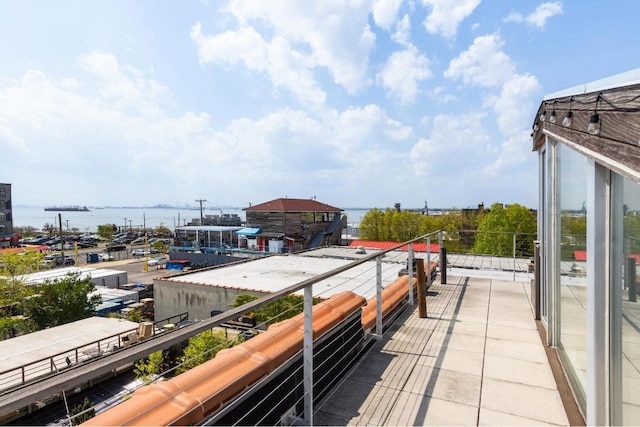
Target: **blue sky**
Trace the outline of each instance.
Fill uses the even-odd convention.
[[[497,202],[537,206],[537,160],[529,136],[534,113],[545,94],[638,68],[640,2],[631,0],[595,1],[418,0],[228,1],[0,1],[0,181],[13,185],[13,202],[19,204],[142,205],[190,203],[206,198],[208,206],[246,206],[280,197],[312,198],[340,207],[388,207],[399,201],[404,207],[464,207]]]

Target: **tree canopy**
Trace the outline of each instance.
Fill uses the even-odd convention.
[[[183,351],[182,363],[176,371],[176,374],[180,374],[213,358],[217,352],[225,348],[233,347],[244,340],[241,335],[231,340],[226,337],[224,331],[216,331],[208,330],[190,338],[188,344]]]
[[[33,287],[33,294],[24,299],[23,308],[30,321],[35,325],[37,330],[60,325],[83,319],[92,316],[96,308],[102,301],[100,295],[89,295],[95,290],[95,286],[89,277],[81,277],[79,273],[72,273],[62,278],[49,281]]]
[[[270,324],[285,320],[295,316],[303,311],[304,297],[299,295],[287,295],[278,300],[264,306],[254,312],[248,314],[248,316],[253,318],[258,324]],[[231,305],[234,307],[238,307],[252,301],[259,299],[259,297],[251,294],[239,294]],[[317,304],[320,300],[314,297],[314,304]]]
[[[106,239],[111,239],[111,237],[115,234],[117,230],[117,226],[114,224],[105,224],[101,225],[98,225],[97,230],[97,234],[102,237]]]
[[[488,254],[508,256],[513,254],[513,243],[514,233],[516,233],[516,256],[531,256],[533,252],[533,242],[536,236],[537,226],[536,216],[527,208],[518,204],[512,204],[505,208],[501,203],[493,203],[489,212],[480,219],[474,246],[471,252],[479,254]]]

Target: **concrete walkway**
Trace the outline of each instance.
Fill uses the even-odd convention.
[[[533,316],[529,298],[529,282],[450,276],[446,286],[436,281],[429,290],[427,300],[428,319],[419,318],[416,306],[407,310],[374,346],[345,379],[316,409],[314,424],[319,425],[569,425]]]

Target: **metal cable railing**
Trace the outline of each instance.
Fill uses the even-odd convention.
[[[214,317],[185,327],[184,332],[188,331],[190,335],[194,335],[205,330],[218,326],[247,312],[253,311],[282,297],[314,285],[343,272],[374,260],[380,261],[385,254],[412,243],[427,239],[438,233],[431,233],[400,244],[385,250],[381,250],[338,268],[298,283],[275,293],[237,308],[228,311]],[[369,285],[364,283],[357,288],[366,286],[366,291],[371,291],[375,288],[381,288],[383,283],[392,279],[392,273],[387,273],[383,277],[377,267],[370,266],[356,276],[366,276],[369,281],[377,283]],[[228,367],[228,365],[224,365],[200,378],[199,382],[204,381]],[[321,296],[330,291],[319,291],[315,296]],[[158,402],[156,406],[164,404],[166,400]],[[317,381],[324,381],[326,377],[322,376]],[[146,411],[153,410],[152,406],[144,410]],[[347,283],[350,279],[346,279],[340,283]],[[322,361],[318,366],[323,367]],[[338,348],[342,349],[346,343]],[[167,399],[173,397],[168,395]]]

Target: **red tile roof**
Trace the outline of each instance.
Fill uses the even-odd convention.
[[[17,252],[30,251],[37,251],[50,250],[50,247],[45,245],[39,245],[37,246],[30,246],[24,247],[10,248],[0,249],[0,254],[5,253]]]
[[[279,198],[271,201],[245,208],[242,210],[249,211],[285,212],[342,212],[342,209],[322,203],[312,199]]]
[[[381,249],[389,249],[399,244],[396,242],[372,241],[359,240],[355,240],[350,243],[350,247],[354,247],[363,246],[364,248]],[[427,247],[426,243],[415,243],[412,245],[414,251],[421,252],[427,252]],[[431,252],[439,252],[439,245],[432,243],[430,247]],[[398,250],[403,251],[407,251],[407,247],[406,245],[399,248]]]
[[[587,261],[587,252],[585,251],[581,251],[578,250],[574,251],[574,259],[577,261]],[[636,263],[640,263],[640,254],[628,254],[629,259],[630,258],[634,258],[636,261]]]

